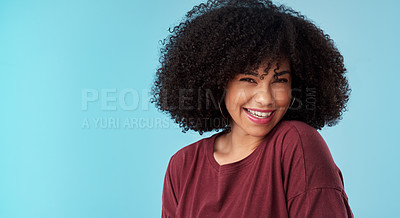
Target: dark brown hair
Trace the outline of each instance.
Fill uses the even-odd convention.
[[[254,69],[264,60],[277,60],[283,55],[289,60],[293,79],[292,86],[292,95],[296,99],[293,105],[284,116],[282,120],[300,120],[319,130],[326,125],[333,126],[340,120],[349,98],[350,90],[345,74],[346,70],[343,63],[343,58],[328,35],[301,14],[285,6],[277,6],[267,0],[255,0],[217,1],[213,0],[196,6],[186,14],[185,19],[171,30],[169,35],[162,43],[160,66],[156,74],[156,78],[152,91],[153,97],[151,101],[160,110],[170,114],[172,119],[182,127],[184,132],[190,129],[200,133],[222,129],[229,129],[228,122],[222,117],[218,101],[224,114],[229,115],[222,101],[227,83],[236,75],[250,69]]]

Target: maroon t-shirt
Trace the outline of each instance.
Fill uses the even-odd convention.
[[[315,129],[301,121],[281,121],[267,136],[263,142],[248,156],[240,161],[220,166],[213,157],[213,148],[215,139],[221,132],[205,138],[183,148],[171,157],[166,173],[162,197],[162,217],[194,218],[199,217],[248,218],[269,217],[276,218],[291,217],[324,218],[333,217],[337,218],[348,217],[353,217],[344,188],[341,172],[334,162],[325,141]]]

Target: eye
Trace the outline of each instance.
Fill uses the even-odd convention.
[[[244,81],[252,83],[256,83],[256,81],[254,79],[250,78],[242,78],[238,81]]]
[[[275,80],[274,83],[288,83],[288,79],[284,78],[279,78]]]

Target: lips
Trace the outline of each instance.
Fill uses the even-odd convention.
[[[274,115],[275,110],[268,110],[252,109],[244,108],[244,110],[249,119],[253,122],[259,124],[266,124],[271,120]]]
[[[255,117],[259,118],[264,119],[268,117],[272,114],[272,111],[268,111],[264,110],[264,111],[249,109],[245,108],[246,111],[250,113],[249,114]]]
[[[256,109],[250,108],[246,108],[244,109],[249,110],[261,112],[272,112],[275,110],[268,110]]]

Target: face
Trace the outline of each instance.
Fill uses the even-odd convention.
[[[239,131],[243,133],[258,137],[263,137],[270,132],[275,125],[280,121],[285,114],[291,101],[291,86],[292,80],[290,72],[290,66],[288,60],[284,59],[279,61],[279,69],[274,72],[276,68],[276,62],[272,64],[268,72],[265,72],[268,62],[264,61],[256,71],[246,72],[238,75],[228,83],[227,90],[225,98],[225,102],[227,109],[231,116],[231,124],[232,131]]]

